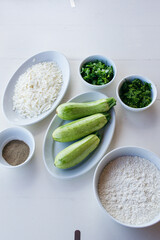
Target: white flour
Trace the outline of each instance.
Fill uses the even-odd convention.
[[[138,225],[149,222],[156,216],[160,213],[160,172],[156,166],[149,161],[145,159],[135,156],[124,156],[116,159],[110,162],[104,169],[101,174],[98,187],[99,195],[102,204],[109,214],[118,220],[124,223]]]

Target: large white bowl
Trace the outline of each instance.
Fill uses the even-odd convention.
[[[1,132],[0,133],[0,165],[7,168],[18,168],[24,165],[30,161],[33,156],[35,149],[35,141],[33,136],[27,129],[20,127],[13,127],[5,129]],[[7,163],[7,161],[3,158],[2,153],[4,146],[9,142],[13,140],[19,140],[24,142],[28,145],[30,150],[28,158],[22,163],[18,165],[14,166]]]
[[[66,91],[69,84],[70,76],[70,71],[69,64],[66,58],[63,54],[60,53],[55,51],[48,51],[46,52],[42,52],[33,56],[21,65],[12,77],[9,82],[6,88],[3,98],[3,111],[5,116],[10,123],[17,125],[28,125],[36,123],[47,117],[51,112],[55,109],[62,99]],[[15,111],[13,111],[13,102],[12,98],[14,94],[14,88],[17,81],[20,75],[24,73],[27,69],[36,64],[40,63],[43,62],[56,62],[62,71],[63,79],[63,83],[60,91],[57,98],[50,109],[36,117],[32,118],[23,118]]]
[[[124,108],[130,111],[137,112],[143,111],[147,109],[152,106],[156,99],[157,95],[157,90],[155,84],[150,80],[149,79],[142,76],[136,75],[130,75],[132,76],[128,76],[122,79],[117,86],[116,90],[116,94],[119,101]],[[121,100],[120,95],[120,91],[122,84],[126,81],[132,81],[136,78],[142,80],[140,81],[146,82],[151,84],[152,90],[151,88],[152,99],[151,103],[147,106],[142,108],[134,108],[127,105]]]
[[[100,55],[94,55],[90,56],[84,59],[80,64],[78,74],[79,72],[79,76],[82,82],[88,87],[96,90],[103,89],[107,87],[113,82],[115,78],[117,73],[117,69],[115,63],[110,59],[104,56]],[[102,61],[104,63],[109,66],[112,66],[113,67],[114,75],[111,81],[106,84],[100,85],[95,85],[91,84],[84,80],[81,74],[81,70],[83,65],[88,62],[92,62],[97,60]]]
[[[103,211],[104,215],[111,218],[118,223],[124,226],[135,228],[142,228],[150,226],[160,221],[160,212],[158,216],[157,216],[151,221],[147,223],[139,225],[124,224],[124,223],[119,221],[111,216],[103,206],[100,200],[98,192],[98,184],[101,173],[107,164],[111,161],[119,157],[127,155],[130,156],[138,156],[142,158],[144,158],[150,161],[157,166],[157,167],[160,171],[160,159],[157,155],[150,151],[146,149],[141,148],[134,146],[128,146],[126,147],[121,147],[114,150],[113,150],[104,156],[97,166],[94,174],[93,183],[93,188],[95,197],[99,207]]]

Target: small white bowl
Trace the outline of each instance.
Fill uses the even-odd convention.
[[[85,85],[93,89],[97,89],[96,90],[105,88],[109,86],[114,80],[116,76],[117,72],[117,70],[114,62],[110,59],[105,57],[106,56],[98,55],[92,55],[94,56],[90,56],[86,58],[81,62],[79,68],[79,72],[78,70],[80,78]],[[102,85],[95,85],[91,84],[84,80],[82,76],[81,75],[81,69],[84,64],[88,62],[92,62],[97,60],[102,61],[104,63],[109,66],[112,66],[113,67],[114,75],[111,81],[106,84]]]
[[[35,143],[33,135],[26,129],[21,127],[14,127],[6,129],[4,131],[0,132],[0,165],[7,168],[16,168],[20,167],[24,165],[30,161],[34,153],[35,149]],[[13,140],[20,140],[24,142],[28,145],[30,150],[28,158],[22,163],[18,165],[14,166],[9,164],[8,163],[3,157],[2,155],[2,151],[4,147],[8,142],[12,141]]]
[[[3,98],[3,111],[4,115],[9,122],[15,125],[24,126],[34,124],[42,120],[48,116],[58,105],[62,99],[68,87],[70,79],[70,69],[69,64],[67,59],[64,55],[59,52],[53,51],[45,51],[47,52],[42,52],[35,55],[30,58],[21,65],[14,74],[8,83],[8,84],[5,90]],[[15,111],[13,111],[13,98],[15,86],[20,76],[27,71],[27,69],[38,63],[42,63],[43,62],[56,62],[58,65],[62,72],[63,77],[63,81],[62,86],[56,100],[53,103],[50,109],[41,114],[36,117],[30,118],[24,118],[19,114]]]
[[[141,148],[134,146],[128,146],[126,147],[121,147],[114,150],[113,150],[104,156],[97,166],[94,174],[93,183],[93,188],[95,197],[98,204],[98,205],[103,212],[106,217],[109,217],[121,225],[133,228],[142,228],[150,226],[160,221],[160,212],[158,216],[157,216],[151,221],[147,223],[139,225],[135,225],[127,224],[124,223],[119,221],[111,216],[103,206],[100,200],[98,192],[98,184],[101,173],[107,164],[111,161],[119,157],[127,155],[128,156],[138,156],[142,158],[144,158],[148,160],[157,166],[158,169],[160,169],[160,158],[152,152],[146,149]]]
[[[135,112],[139,112],[147,109],[152,106],[156,99],[157,95],[157,90],[155,85],[152,81],[148,79],[143,77],[144,76],[134,75],[130,75],[132,76],[128,76],[122,79],[117,86],[116,90],[116,94],[119,101],[124,108],[131,111]],[[121,87],[124,82],[130,80],[128,81],[133,81],[135,79],[137,78],[144,82],[150,83],[152,88],[151,91],[152,96],[152,100],[150,104],[145,107],[141,108],[134,108],[127,105],[121,100],[120,95],[120,91]]]

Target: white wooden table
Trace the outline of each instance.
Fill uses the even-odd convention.
[[[78,68],[80,61],[88,55],[97,54],[106,55],[114,60],[118,70],[117,79],[108,89],[101,91],[108,96],[116,97],[115,89],[120,79],[131,74],[138,74],[148,77],[156,84],[158,92],[157,100],[151,109],[143,113],[133,114],[126,111],[117,103],[116,108],[116,126],[115,133],[108,151],[121,146],[134,145],[150,149],[160,156],[160,145],[159,141],[160,129],[160,19],[159,11],[160,1],[144,0],[121,0],[91,0],[75,0],[76,7],[72,9],[69,0],[32,0],[0,0],[0,92],[1,100],[8,81],[19,66],[26,60],[33,55],[43,51],[54,50],[62,52],[69,59],[71,71],[71,79],[69,87],[63,99],[63,103],[76,95],[90,90],[80,82],[78,75]],[[103,215],[94,198],[92,186],[92,181],[95,168],[86,174],[73,180],[65,181],[56,179],[49,174],[44,165],[42,155],[43,138],[47,128],[55,113],[55,112],[41,122],[26,128],[31,131],[35,138],[36,144],[35,156],[30,163],[21,169],[11,170],[0,168],[0,240],[7,240],[45,240],[68,240],[73,239],[75,229],[81,230],[82,240],[120,240],[156,240],[160,239],[160,223],[145,229],[130,229],[119,225]],[[1,106],[0,111],[0,131],[12,126],[8,123],[3,115]]]

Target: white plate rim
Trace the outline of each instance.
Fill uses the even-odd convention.
[[[8,82],[5,88],[1,104],[2,104],[2,108],[3,114],[9,123],[20,126],[26,126],[34,124],[44,119],[53,112],[63,98],[68,88],[70,80],[70,68],[69,63],[65,55],[60,52],[56,51],[46,51],[35,54],[22,63],[17,69]],[[44,55],[51,54],[56,55],[56,54],[64,58],[66,65],[68,69],[68,76],[66,76],[67,81],[65,83],[62,90],[62,87],[57,98],[50,109],[44,113],[34,118],[22,119],[19,114],[15,113],[17,116],[21,118],[21,120],[22,121],[13,121],[11,118],[7,117],[6,111],[5,108],[5,102],[4,100],[8,91],[13,93],[13,90],[10,90],[10,85],[13,81],[14,85],[15,85],[16,82],[15,77],[21,69],[22,68],[30,62],[33,62],[34,59],[39,57],[39,56],[44,54]],[[61,95],[61,91],[63,91],[62,93]],[[40,62],[42,62],[41,60]],[[19,75],[20,77],[20,74]],[[10,98],[11,100],[11,97]]]
[[[49,131],[52,125],[56,119],[60,119],[56,113],[55,115],[51,121],[47,129],[44,137],[43,146],[43,161],[45,166],[47,170],[52,176],[57,178],[60,179],[70,179],[78,177],[86,173],[92,169],[100,160],[103,157],[107,150],[110,144],[113,137],[114,131],[115,131],[116,117],[114,107],[113,107],[111,111],[112,117],[110,124],[110,129],[112,126],[112,131],[110,137],[110,139],[107,146],[100,155],[97,161],[91,165],[91,167],[82,171],[78,173],[72,174],[69,176],[58,175],[52,172],[48,166],[46,161],[45,154],[45,146],[47,137],[49,133]],[[68,100],[68,102],[69,102],[73,101],[79,97],[86,96],[84,95],[89,95],[95,93],[93,94],[98,94],[102,97],[100,98],[107,98],[109,97],[104,94],[100,92],[92,91],[91,92],[87,92],[80,94],[79,94]],[[55,142],[54,139],[53,142]],[[98,151],[98,150],[99,149],[95,150]],[[60,169],[59,169],[60,171],[62,170]],[[70,169],[73,170],[75,169]]]

